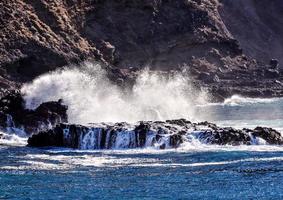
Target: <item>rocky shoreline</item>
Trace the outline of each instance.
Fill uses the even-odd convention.
[[[25,108],[23,97],[18,90],[26,83],[31,82],[40,75],[52,72],[57,69],[81,67],[80,63],[87,61],[96,62],[107,72],[107,76],[117,85],[126,89],[133,86],[140,71],[147,67],[152,71],[157,71],[167,74],[179,72],[190,78],[196,88],[207,90],[211,97],[210,101],[219,102],[235,94],[242,95],[246,97],[257,97],[262,98],[283,97],[283,69],[281,64],[283,59],[282,25],[282,5],[281,0],[275,0],[271,3],[267,0],[258,1],[246,0],[235,1],[231,0],[148,0],[134,1],[130,0],[114,1],[102,0],[90,1],[86,0],[76,1],[46,0],[31,1],[17,0],[13,1],[3,0],[0,4],[0,69],[0,126],[2,130],[12,132],[21,129],[31,136],[30,141],[41,141],[49,134],[51,138],[40,142],[30,143],[36,145],[45,145],[44,141],[49,145],[65,145],[62,135],[63,127],[70,126],[72,130],[79,129],[89,130],[97,128],[101,129],[105,138],[106,128],[63,124],[68,122],[67,115],[67,107],[63,105],[61,100],[43,103],[33,111]],[[260,128],[253,130],[239,130],[228,128],[221,128],[208,123],[207,125],[215,128],[210,132],[207,126],[204,132],[196,124],[179,119],[181,129],[185,129],[186,135],[192,135],[186,127],[200,131],[198,138],[212,143],[224,145],[251,144],[254,137],[259,137],[271,144],[281,144],[281,138],[275,130],[264,128]],[[164,136],[157,133],[153,143],[158,143],[160,138],[168,138],[170,146],[176,147],[187,138],[177,131],[172,136],[168,133]],[[140,134],[135,131],[140,125],[127,130],[127,124],[121,125],[106,125],[109,129],[121,129],[134,132],[135,137]],[[168,122],[142,122],[148,128],[162,126]],[[69,130],[70,136],[76,138],[69,147],[78,148],[78,134]],[[143,146],[141,141],[136,141],[135,147]],[[250,34],[246,34],[246,30],[252,30]],[[146,132],[141,137],[148,137]],[[83,130],[80,134],[86,134]],[[58,139],[53,140],[53,136]]]
[[[125,122],[119,123],[100,123],[84,125],[74,124],[68,124],[67,106],[63,105],[61,100],[52,102],[46,102],[41,104],[34,110],[26,109],[24,100],[22,96],[17,90],[0,99],[0,126],[2,131],[12,133],[24,132],[29,137],[28,142],[28,146],[33,147],[65,147],[77,149],[105,149],[134,148],[155,147],[160,149],[171,148],[176,148],[185,143],[192,142],[197,142],[201,144],[216,145],[247,145],[260,144],[283,145],[283,138],[279,132],[271,128],[263,127],[258,127],[254,129],[237,129],[229,127],[220,127],[213,123],[205,122],[194,123],[184,119],[161,121],[142,121],[135,124],[129,124]]]
[[[136,148],[154,147],[159,149],[172,148],[176,148],[187,142],[197,141],[201,144],[214,145],[231,145],[235,146],[240,145],[255,145],[260,144],[279,145],[283,145],[283,138],[280,133],[273,129],[262,127],[258,127],[252,130],[250,129],[244,129],[240,130],[229,127],[223,128],[209,122],[193,123],[184,119],[180,119],[178,120],[156,121],[144,121],[134,125],[124,123],[106,124],[108,123],[92,124],[86,126],[71,124],[58,124],[55,128],[35,134],[28,139],[28,146],[33,147],[64,147],[78,149],[113,149]]]

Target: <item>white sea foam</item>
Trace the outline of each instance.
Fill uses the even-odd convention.
[[[27,144],[27,139],[26,137],[17,135],[18,134],[8,133],[0,132],[0,145],[4,145],[19,146],[23,146]]]
[[[149,149],[141,149],[137,150],[113,151],[93,151],[91,155],[89,150],[85,156],[84,151],[70,151],[77,154],[71,156],[69,155],[64,155],[60,154],[67,151],[57,150],[52,150],[48,152],[52,154],[43,153],[37,154],[28,154],[24,156],[19,156],[18,159],[17,164],[11,165],[6,165],[0,166],[0,170],[64,170],[74,169],[82,167],[110,168],[125,167],[123,166],[132,167],[174,167],[172,168],[181,167],[198,167],[207,166],[228,165],[240,163],[260,162],[283,161],[283,157],[280,156],[256,158],[257,157],[243,159],[227,160],[211,162],[201,162],[183,163],[173,162],[170,158],[166,159],[150,158],[144,158],[137,156],[132,158],[132,155],[137,154],[167,154],[173,151],[176,152],[176,150],[157,151]],[[125,155],[120,157],[119,154]],[[78,154],[81,152],[83,154]]]
[[[238,95],[234,95],[229,98],[225,99],[223,103],[221,104],[223,105],[238,106],[243,105],[260,104],[265,104],[278,102],[283,100],[282,98],[251,98],[245,97]]]
[[[180,118],[192,119],[195,115],[195,108],[197,104],[205,103],[207,98],[205,92],[195,90],[191,85],[189,79],[179,74],[172,75],[168,77],[156,72],[154,73],[147,70],[142,71],[138,77],[134,86],[130,91],[123,90],[111,82],[106,76],[106,74],[99,64],[87,63],[78,68],[66,69],[50,73],[39,77],[29,84],[23,86],[22,91],[25,97],[27,107],[33,109],[43,102],[48,101],[63,99],[63,102],[69,106],[68,113],[69,121],[73,123],[104,122],[115,122],[122,121],[133,122],[143,120],[160,120]]]
[[[209,162],[205,162],[187,163],[149,163],[151,164],[143,163],[137,163],[129,166],[144,167],[185,167],[195,167],[210,166],[225,165],[241,163],[256,162],[262,162],[279,161],[283,161],[283,157],[273,157],[269,158],[251,158],[243,159],[228,161]]]
[[[111,155],[104,154],[99,156],[94,154],[92,155],[76,155],[72,156],[60,155],[52,154],[54,155],[40,154],[29,154],[23,157],[19,157],[17,165],[10,166],[8,165],[0,166],[0,170],[63,170],[72,169],[80,167],[118,167],[134,165],[137,163],[142,163],[147,164],[152,163],[156,163],[160,160],[151,158],[119,158],[115,156]]]

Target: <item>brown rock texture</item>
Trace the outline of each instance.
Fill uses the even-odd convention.
[[[84,15],[89,7],[84,3],[80,1],[34,0],[5,0],[0,2],[1,11],[0,14],[0,64],[4,75],[9,75],[20,80],[30,80],[36,76],[48,71],[65,65],[69,63],[78,62],[91,57],[99,59],[99,53],[94,46],[89,43],[78,31],[79,28],[85,20]]]
[[[1,0],[0,5],[0,79],[2,89],[16,87],[18,83],[29,81],[41,74],[72,63],[78,63],[88,59],[92,59],[104,62],[111,73],[112,78],[126,78],[131,76],[131,68],[138,68],[148,67],[153,70],[160,70],[165,71],[185,69],[194,79],[196,83],[207,88],[220,100],[235,93],[251,96],[263,96],[268,97],[283,96],[283,83],[282,74],[277,66],[269,66],[269,59],[278,59],[280,65],[282,58],[282,23],[282,1],[276,0],[269,4],[267,0],[260,1],[250,0],[142,0],[135,1],[128,0]]]

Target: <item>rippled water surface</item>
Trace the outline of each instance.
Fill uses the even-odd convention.
[[[261,151],[234,149],[212,149],[208,151],[180,150],[161,151],[151,150],[137,150],[86,152],[53,149],[36,149],[12,147],[7,149],[1,148],[0,199],[54,199],[54,196],[58,199],[74,198],[81,199],[152,199],[181,199],[188,198],[205,199],[218,198],[250,199],[259,198],[278,199],[283,198],[283,149],[272,149],[267,147]]]
[[[266,145],[233,147],[229,146],[215,146],[186,144],[177,149],[161,150],[149,149],[125,150],[84,151],[65,149],[47,148],[41,149],[29,148],[19,145],[25,144],[21,141],[18,145],[13,143],[3,144],[0,148],[0,199],[283,199],[283,147]],[[270,101],[253,101],[234,98],[224,104],[217,104],[199,108],[201,113],[204,109],[211,113],[209,117],[213,116],[214,121],[221,125],[240,127],[254,127],[260,125],[270,126],[282,131],[283,126],[282,99]]]

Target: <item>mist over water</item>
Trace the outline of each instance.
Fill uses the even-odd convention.
[[[125,90],[117,86],[108,79],[106,75],[106,71],[102,69],[100,65],[96,63],[86,63],[79,67],[52,72],[41,76],[36,79],[31,83],[23,86],[22,91],[25,97],[27,108],[34,109],[43,102],[50,101],[56,101],[59,99],[63,99],[64,104],[69,105],[68,114],[70,123],[79,123],[83,124],[93,122],[116,122],[121,121],[134,122],[142,120],[161,120],[183,118],[194,120],[197,118],[196,109],[196,105],[203,104],[206,102],[207,96],[205,92],[196,90],[190,82],[189,78],[184,76],[180,73],[166,76],[159,73],[146,70],[141,71],[137,79],[135,84],[131,90]]]
[[[267,126],[282,131],[283,107],[283,98],[266,99],[256,98],[248,98],[235,95],[221,103],[209,103],[207,93],[194,88],[188,76],[181,73],[166,75],[157,72],[153,72],[146,69],[140,72],[135,83],[131,89],[124,89],[118,86],[107,78],[106,72],[98,63],[86,63],[80,66],[71,67],[46,74],[39,77],[32,82],[23,86],[22,91],[28,108],[34,109],[42,103],[48,101],[56,101],[62,98],[64,104],[68,105],[68,112],[69,122],[81,124],[105,122],[120,122],[125,121],[131,123],[143,120],[162,120],[184,118],[193,121],[208,121],[213,122],[221,126],[231,126],[237,128],[254,128],[257,126]]]

